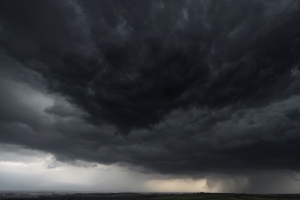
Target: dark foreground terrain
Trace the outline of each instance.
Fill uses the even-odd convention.
[[[79,200],[84,199],[97,200],[95,199],[106,200],[112,200],[116,199],[127,200],[173,200],[198,200],[196,199],[203,200],[243,200],[241,199],[250,200],[300,200],[300,195],[259,195],[237,194],[227,194],[205,193],[181,194],[160,194],[156,193],[150,194],[128,193],[112,193],[108,194],[94,193],[65,193],[43,192],[4,192],[0,194],[0,200],[11,199],[40,199],[47,200],[45,199],[58,200],[69,200],[74,199]]]

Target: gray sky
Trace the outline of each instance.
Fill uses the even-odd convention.
[[[137,1],[133,0],[41,1],[37,0],[19,1],[1,0],[0,8],[0,190],[31,190],[36,189],[114,192],[131,191],[137,192],[160,191],[191,191],[270,193],[294,193],[300,190],[300,163],[298,158],[300,135],[300,85],[299,56],[300,50],[299,1],[256,0],[192,1]]]

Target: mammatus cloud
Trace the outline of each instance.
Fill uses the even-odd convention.
[[[207,178],[206,189],[219,187],[218,191],[260,191],[255,185],[260,179],[250,173],[265,171],[279,176],[278,180],[294,177],[300,167],[298,159],[300,133],[299,112],[300,101],[299,44],[299,1],[293,1],[172,1],[75,1],[4,1],[0,1],[0,43],[1,47],[0,64],[0,128],[1,134],[0,143],[20,145],[27,148],[40,150],[54,154],[57,160],[71,163],[77,159],[109,165],[117,163],[139,172],[165,174],[171,177]],[[245,186],[239,188],[240,183]]]

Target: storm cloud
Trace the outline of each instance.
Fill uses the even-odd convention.
[[[298,158],[300,135],[300,76],[299,65],[300,43],[300,2],[293,0],[288,1],[266,0],[182,1],[178,0],[166,1],[103,0],[71,1],[11,1],[1,0],[0,5],[0,128],[1,134],[0,143],[17,145],[54,154],[58,161],[71,162],[77,159],[104,164],[118,164],[143,173],[156,173],[197,178],[212,177],[214,173],[238,176],[249,174],[254,182],[260,182],[249,172],[258,171],[277,171],[284,170],[294,175],[300,168]],[[259,191],[253,185],[244,191]],[[211,179],[208,188],[215,182]]]

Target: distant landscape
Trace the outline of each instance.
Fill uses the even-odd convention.
[[[300,194],[266,194],[262,195],[246,194],[220,193],[85,193],[51,192],[2,192],[0,195],[0,200],[13,199],[44,199],[42,200],[51,199],[59,200],[84,199],[89,199],[94,200],[98,199],[103,200],[117,199],[126,200],[138,200],[142,199],[155,200],[201,200],[237,200],[241,199],[250,200],[260,200],[264,199],[269,200],[285,200],[300,199]]]

